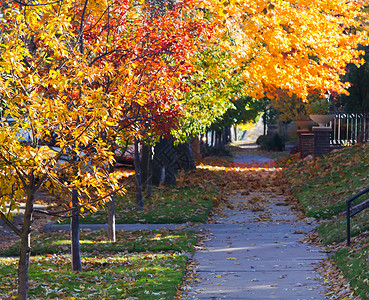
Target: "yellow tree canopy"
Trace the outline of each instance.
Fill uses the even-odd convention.
[[[362,14],[361,8],[367,5],[367,1],[341,0],[226,0],[217,1],[205,0],[201,2],[204,8],[209,9],[209,14],[223,31],[231,34],[231,39],[223,39],[223,46],[233,52],[232,66],[238,67],[251,89],[250,94],[258,98],[266,96],[272,97],[277,89],[284,90],[305,100],[308,92],[313,90],[324,91],[329,90],[338,94],[347,93],[348,83],[341,82],[341,75],[345,73],[345,67],[349,63],[361,64],[360,51],[356,50],[358,44],[367,44],[365,32],[351,29],[361,27],[360,19]]]

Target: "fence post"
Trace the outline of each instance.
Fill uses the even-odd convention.
[[[350,204],[351,203],[347,202],[347,210],[346,214],[347,220],[347,246],[350,247]]]

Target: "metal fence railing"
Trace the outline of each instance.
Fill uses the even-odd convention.
[[[335,115],[335,119],[331,123],[332,128],[331,141],[331,145],[347,145],[354,144],[358,142],[365,142],[369,141],[369,115],[367,114],[340,113]]]
[[[358,213],[369,207],[369,199],[367,199],[356,205],[352,207],[351,205],[353,201],[360,197],[361,196],[368,193],[369,192],[369,188],[367,188],[362,191],[349,199],[346,202],[347,207],[346,211],[347,225],[347,246],[351,245],[350,239],[351,235],[350,222],[350,218],[354,216]]]

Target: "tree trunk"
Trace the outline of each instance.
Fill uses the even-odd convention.
[[[153,172],[152,168],[153,154],[153,150],[151,144],[148,148],[147,168],[147,172],[146,189],[146,197],[149,198],[152,196],[152,172]]]
[[[151,197],[152,193],[152,146],[150,145],[143,145],[142,148],[142,152],[141,157],[142,155],[141,162],[141,177],[142,185],[146,187],[146,196],[147,198]]]
[[[79,233],[79,208],[75,208],[72,212],[71,225],[71,243],[72,243],[71,247],[72,261],[72,270],[78,272],[82,271],[81,256],[80,248]],[[72,203],[73,207],[78,207],[79,203],[78,195],[78,191],[73,189],[72,194]]]
[[[180,145],[176,147],[177,151],[176,160],[177,168],[185,170],[186,172],[191,170],[196,169],[196,165],[195,165],[191,143],[187,142]]]
[[[155,185],[159,185],[162,179],[162,170],[165,169],[164,178],[164,183],[170,185],[176,185],[175,168],[176,156],[172,139],[167,139],[161,138],[159,142],[155,145],[154,156],[152,166],[152,183]]]
[[[143,210],[143,200],[142,191],[141,172],[140,160],[139,149],[139,143],[137,139],[136,138],[134,142],[135,150],[134,160],[135,164],[135,172],[136,192],[136,209],[139,210]]]
[[[115,218],[115,194],[114,194],[110,197],[110,201],[108,203],[108,239],[113,242],[116,242],[116,237]],[[114,166],[115,165],[111,164],[109,166],[109,173],[113,173],[114,171]]]
[[[209,143],[208,132],[206,132],[205,137],[205,143],[204,143],[202,138],[202,141],[200,142],[201,148],[201,153],[202,157],[203,157],[207,156],[208,152]]]
[[[223,149],[225,145],[231,141],[231,136],[230,131],[231,133],[230,127],[225,127],[224,129],[223,127],[222,136],[222,147]]]
[[[168,145],[167,152],[164,154],[166,155],[167,165],[165,166],[165,170],[164,183],[168,185],[176,185],[175,167],[176,157],[173,141],[174,140],[170,139],[166,141]]]
[[[193,157],[194,160],[198,160],[202,158],[201,151],[201,147],[200,143],[201,135],[199,140],[199,136],[194,136],[196,137],[192,137],[191,141],[191,145]]]
[[[149,147],[151,146],[146,145],[142,145],[141,162],[141,179],[143,186],[146,186],[147,184],[148,176],[147,171],[148,173],[149,154]]]
[[[221,132],[217,131],[216,130],[215,142],[215,146],[213,146],[217,149],[221,148],[220,147],[221,141]]]
[[[31,251],[30,242],[30,236],[32,220],[33,208],[33,203],[34,199],[33,195],[27,199],[26,207],[24,214],[22,232],[20,238],[20,255],[18,267],[18,300],[26,300],[28,296],[29,284],[29,273],[28,275],[29,267],[29,263]]]
[[[110,200],[108,203],[108,239],[113,242],[116,242],[116,238],[115,213],[115,195],[112,195]]]

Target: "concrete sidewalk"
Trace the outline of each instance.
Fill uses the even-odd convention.
[[[327,255],[321,249],[298,241],[304,234],[312,229],[311,225],[297,219],[290,206],[285,206],[283,196],[276,196],[272,194],[261,195],[257,196],[267,197],[269,202],[266,210],[258,212],[252,212],[248,210],[227,210],[224,215],[217,218],[214,224],[209,224],[205,226],[211,237],[205,244],[206,249],[195,253],[194,258],[198,265],[197,271],[201,282],[190,288],[183,299],[308,299],[324,299],[324,289],[314,268],[319,261]],[[247,202],[247,198],[243,196],[231,198],[232,202],[239,206]]]
[[[269,162],[272,160],[264,156],[257,154],[236,154],[232,157],[232,161],[238,163],[247,163],[258,162],[260,163]]]

